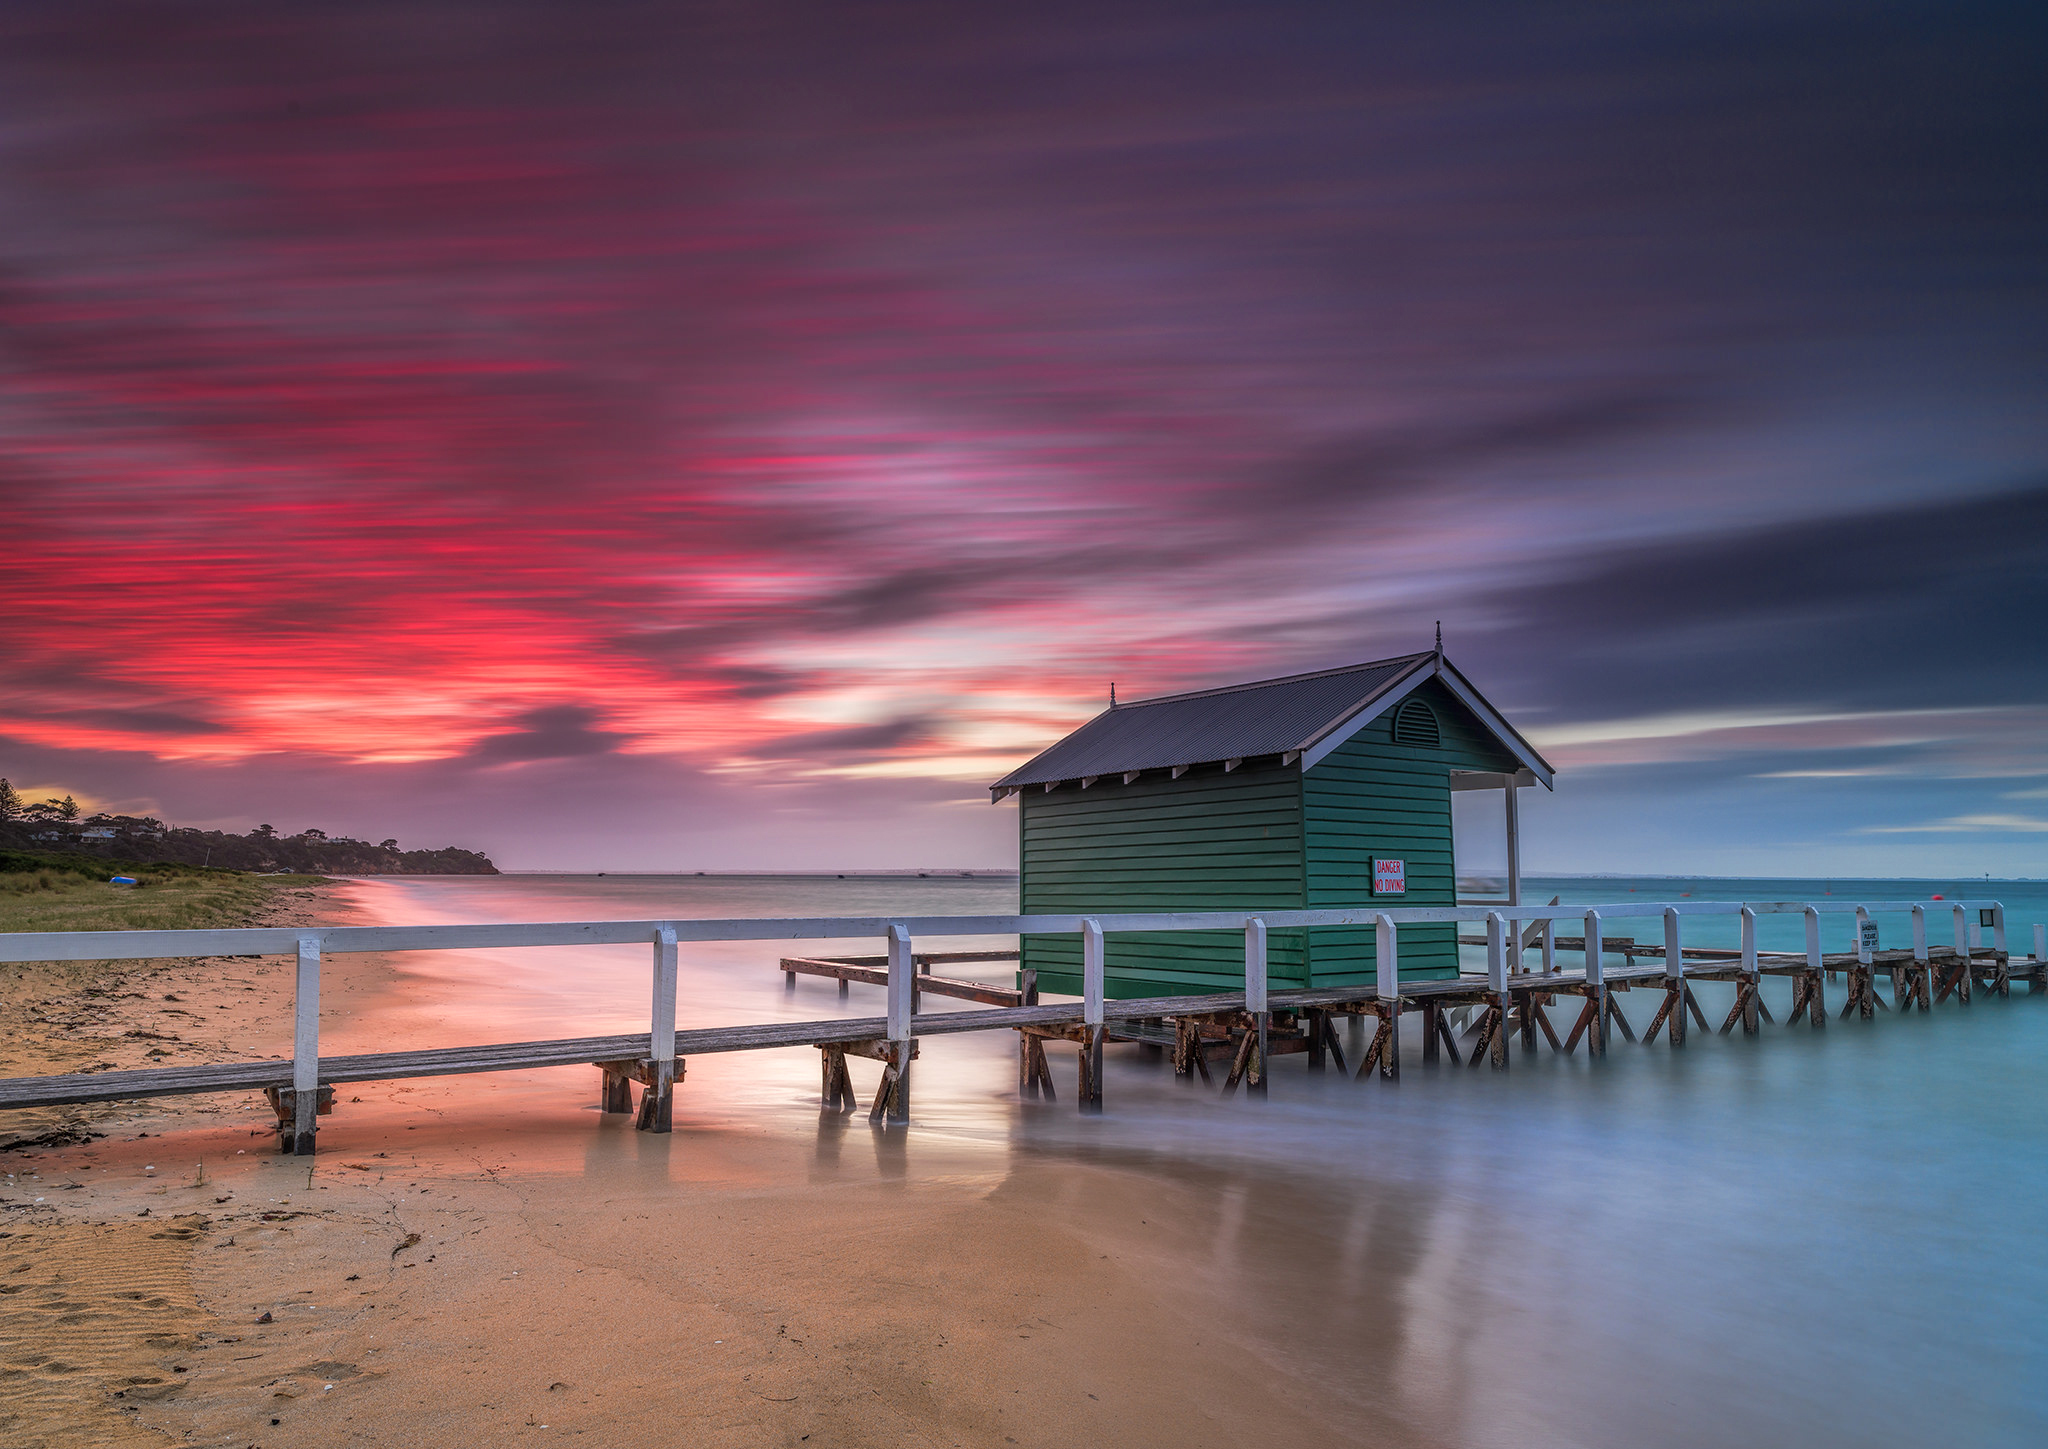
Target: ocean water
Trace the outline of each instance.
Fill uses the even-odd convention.
[[[914,1077],[913,1122],[898,1153],[861,1157],[844,1122],[820,1125],[817,1054],[807,1049],[694,1058],[677,1102],[677,1134],[766,1130],[830,1138],[833,1170],[916,1173],[920,1144],[986,1155],[998,1177],[1086,1161],[1134,1174],[1211,1247],[1173,1272],[1206,1288],[1219,1331],[1332,1401],[1369,1443],[1375,1415],[1457,1445],[2039,1445],[2048,1441],[2048,1252],[2032,1221],[2048,1192],[2048,996],[2016,994],[1918,1014],[1765,1029],[1759,1039],[1692,1034],[1685,1049],[1616,1043],[1604,1062],[1518,1052],[1508,1074],[1406,1064],[1399,1086],[1307,1073],[1304,1057],[1276,1059],[1269,1097],[1258,1102],[1176,1082],[1162,1061],[1133,1046],[1111,1049],[1102,1117],[1075,1113],[1071,1054],[1054,1046],[1058,1103],[1017,1100],[1014,1037],[994,1033],[927,1039]],[[1009,879],[605,876],[378,878],[348,887],[365,920],[402,923],[688,916],[1002,912],[1016,908]],[[644,1029],[650,983],[645,947],[411,954],[403,988],[328,1025],[328,1051],[569,1035]],[[1576,904],[1681,899],[2002,899],[2018,954],[2048,914],[2048,882],[1607,879],[1529,879],[1524,898]],[[679,1009],[681,1025],[882,1013],[881,990],[803,978],[787,993],[771,942],[685,947]],[[473,1079],[442,1110],[505,1113],[587,1110],[594,1074],[584,1068]],[[1797,917],[1763,921],[1765,948],[1800,949]],[[1689,944],[1735,945],[1732,921],[1688,923]],[[1660,924],[1609,917],[1608,932],[1661,941]],[[875,953],[877,942],[803,943],[803,954]],[[1885,946],[1909,942],[1905,916],[1879,916]],[[1717,1025],[1731,988],[1703,984],[1703,1005]],[[1782,1023],[1790,987],[1767,981],[1766,996]],[[1640,1029],[1655,997],[1621,998]],[[1828,950],[1847,949],[1847,919],[1829,922]],[[1933,943],[1951,939],[1946,914],[1930,918]]]

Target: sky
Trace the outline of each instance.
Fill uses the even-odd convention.
[[[1127,699],[1413,652],[1442,620],[1447,654],[1559,767],[1556,794],[1524,801],[1526,870],[2048,876],[2048,20],[2033,6],[1820,4],[1032,5],[43,4],[0,8],[0,769],[23,791],[217,828],[279,827],[485,849],[505,868],[651,870],[1014,866],[1017,817],[984,787],[1119,696]],[[1501,855],[1477,816],[1459,842],[1474,869]]]

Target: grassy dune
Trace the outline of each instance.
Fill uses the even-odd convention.
[[[127,870],[140,883],[133,887],[111,885],[106,878],[120,868],[95,860],[84,866],[59,856],[32,857],[15,854],[0,864],[0,932],[177,929],[249,925],[267,911],[279,886],[303,886],[318,878],[259,876],[236,872],[172,867],[137,867]]]

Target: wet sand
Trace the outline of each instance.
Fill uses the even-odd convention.
[[[100,1141],[0,1153],[0,1361],[0,1441],[12,1445],[449,1443],[466,1434],[575,1438],[610,1444],[1059,1444],[1093,1436],[1128,1445],[1220,1445],[1254,1432],[1313,1443],[1431,1442],[1378,1428],[1347,1387],[1307,1384],[1228,1298],[1239,1268],[1217,1263],[1209,1195],[1141,1171],[1023,1147],[962,1144],[873,1131],[864,1118],[822,1120],[813,1136],[700,1119],[663,1138],[594,1112],[595,1072],[567,1071],[348,1088],[313,1160],[277,1156],[260,1096],[161,1102],[57,1125],[108,1132]],[[14,1042],[12,1066],[138,1051],[125,1022],[163,1022],[164,996],[189,1015],[170,1050],[221,1057],[271,1047],[290,988],[285,964],[233,961],[101,973],[92,1041]],[[332,958],[323,1014],[368,1010],[400,980],[387,961]]]

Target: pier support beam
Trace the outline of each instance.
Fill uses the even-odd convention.
[[[1231,1094],[1241,1080],[1249,1096],[1264,1097],[1267,1093],[1268,1038],[1271,1016],[1268,1005],[1267,956],[1267,928],[1262,919],[1254,918],[1247,922],[1245,929],[1245,993],[1247,1018],[1244,1038],[1224,1089],[1225,1096]]]
[[[1604,953],[1601,932],[1601,917],[1597,911],[1588,911],[1584,918],[1584,943],[1587,1008],[1569,1039],[1575,1041],[1581,1030],[1587,1031],[1589,1057],[1597,1059],[1605,1056],[1607,1044],[1607,1027],[1610,1010],[1609,991],[1604,979]]]
[[[675,1053],[675,1032],[678,968],[677,934],[673,926],[658,927],[653,944],[651,1031],[650,1059],[646,1064],[645,1088],[635,1126],[640,1130],[666,1134],[672,1130],[674,1086],[680,1075]]]
[[[293,1119],[290,1150],[296,1155],[314,1155],[319,1098],[319,1010],[321,955],[320,938],[311,935],[298,938],[295,984],[294,1055],[292,1098]]]
[[[833,1115],[849,1113],[857,1109],[858,1104],[847,1065],[845,1047],[838,1045],[827,1045],[821,1048],[821,1113]]]
[[[911,940],[903,924],[891,924],[887,933],[887,1039],[883,1077],[870,1112],[870,1119],[886,1126],[908,1124],[910,1109],[910,1067],[915,1054],[911,1031],[916,995],[916,963]]]
[[[1171,1059],[1175,1075],[1191,1085],[1198,1074],[1205,1085],[1212,1081],[1208,1067],[1202,1018],[1178,1016],[1175,1020],[1176,1037]]]
[[[1086,1115],[1100,1114],[1103,1108],[1102,1081],[1104,1031],[1104,1001],[1106,950],[1103,932],[1099,922],[1091,918],[1082,921],[1083,989],[1083,1038],[1079,1055],[1078,1107]]]
[[[1362,1081],[1376,1063],[1382,1081],[1398,1082],[1400,1069],[1399,1028],[1402,1005],[1400,996],[1397,927],[1390,916],[1380,912],[1375,919],[1376,999],[1371,1006],[1379,1022],[1371,1042],[1365,1051],[1358,1075]]]

